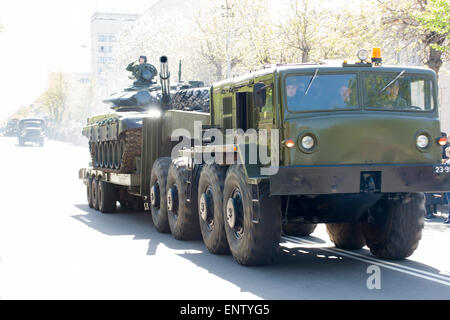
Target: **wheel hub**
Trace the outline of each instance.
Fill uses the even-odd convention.
[[[151,189],[150,195],[150,199],[151,205],[155,207],[159,207],[159,201],[160,197],[159,192],[159,184],[157,183],[155,183]]]
[[[170,211],[175,212],[177,209],[177,190],[175,186],[174,186],[168,190],[167,197],[167,209]]]
[[[202,219],[202,220],[206,222],[208,217],[210,214],[210,199],[207,193],[203,193],[200,199],[200,215]]]
[[[229,198],[226,209],[226,219],[228,224],[231,229],[234,229],[236,222],[236,206],[235,201],[233,198]]]

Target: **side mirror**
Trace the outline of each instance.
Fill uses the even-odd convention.
[[[255,83],[253,89],[253,98],[254,106],[257,108],[262,108],[266,103],[266,85],[262,82],[257,82],[259,83]]]

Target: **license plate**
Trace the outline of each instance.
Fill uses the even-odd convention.
[[[450,173],[450,165],[437,165],[435,166],[434,167],[434,173],[437,174],[446,174]]]

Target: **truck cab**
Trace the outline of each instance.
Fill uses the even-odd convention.
[[[18,126],[19,128],[18,137],[18,141],[20,146],[24,146],[26,142],[31,142],[38,145],[42,148],[44,146],[45,134],[45,120],[41,118],[25,118],[20,121]]]

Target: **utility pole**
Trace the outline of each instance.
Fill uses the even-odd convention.
[[[230,18],[234,17],[234,13],[232,11],[232,7],[229,2],[229,0],[224,1],[226,4],[222,6],[222,9],[226,12],[222,13],[222,17],[226,17],[227,29],[226,49],[227,69],[226,74],[226,78],[232,77],[231,76],[231,56],[230,52],[231,40],[231,35]]]

